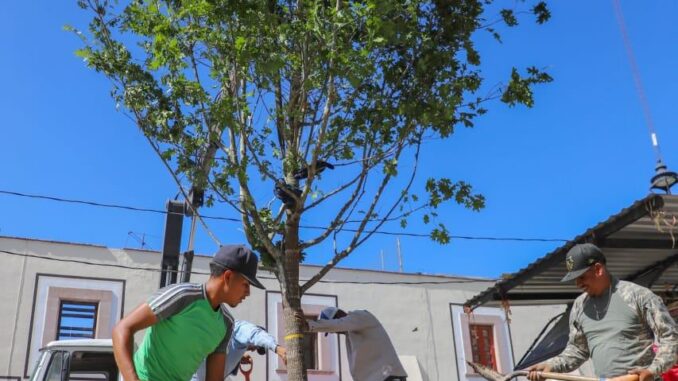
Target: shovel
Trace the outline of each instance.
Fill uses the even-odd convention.
[[[638,375],[627,375],[606,379],[608,378],[602,378],[579,376],[567,374],[548,372],[537,372],[541,378],[565,381],[638,381]],[[526,370],[521,370],[512,372],[506,375],[501,374],[494,370],[479,364],[467,362],[478,374],[489,381],[508,381],[516,377],[523,376],[527,376],[529,372]]]

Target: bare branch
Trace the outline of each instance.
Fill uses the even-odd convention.
[[[331,234],[334,232],[336,237],[336,232],[341,230],[346,223],[342,219],[346,213],[350,217],[364,195],[365,193],[365,188],[370,172],[369,172],[371,168],[364,161],[363,169],[358,177],[359,181],[351,195],[343,205],[339,212],[335,216],[331,224],[317,237],[307,241],[303,245],[305,248],[314,246],[325,240]],[[367,151],[366,149],[362,155],[367,155]]]
[[[361,239],[365,227],[381,197],[386,186],[389,182],[392,176],[387,173],[384,177],[376,193],[366,214],[366,218],[362,221],[351,241],[344,250],[335,254],[332,260],[302,286],[302,291],[305,292],[311,287],[342,260],[367,239],[387,221],[382,220],[378,223],[375,228],[368,232],[366,236]],[[418,162],[419,150],[421,144],[420,139],[417,144],[417,148],[415,154],[415,161],[413,171],[408,184],[405,189],[408,190],[413,182],[416,172]],[[405,194],[403,191],[384,218],[388,218],[393,211],[402,200]],[[399,157],[405,145],[402,143],[395,157]]]

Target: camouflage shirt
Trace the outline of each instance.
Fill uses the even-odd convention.
[[[575,300],[570,316],[570,328],[568,344],[561,354],[547,361],[553,372],[569,372],[576,369],[590,357],[597,377],[613,377],[622,375],[635,368],[646,368],[657,376],[669,369],[674,364],[678,350],[678,336],[675,323],[660,298],[648,289],[627,281],[620,281],[613,277],[609,290],[599,297],[591,297],[584,293]],[[652,347],[656,341],[657,349],[655,354]]]

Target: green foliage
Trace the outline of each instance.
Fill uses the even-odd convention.
[[[518,21],[514,14],[513,10],[508,9],[504,9],[500,11],[502,17],[507,26],[512,27],[518,25]]]
[[[68,26],[86,45],[75,53],[91,68],[110,78],[113,84],[111,95],[119,109],[129,114],[174,171],[193,186],[207,189],[207,204],[229,202],[242,217],[249,243],[260,252],[267,267],[281,266],[280,256],[291,242],[298,242],[298,225],[302,214],[332,197],[343,198],[346,206],[327,211],[329,231],[307,242],[309,246],[320,243],[345,221],[357,218],[363,223],[340,256],[345,256],[361,244],[367,222],[397,221],[406,229],[410,214],[424,209],[423,220],[427,224],[437,217],[437,209],[449,201],[478,212],[484,205],[484,196],[475,194],[469,184],[444,178],[428,180],[425,185],[427,197],[411,195],[416,159],[424,138],[450,138],[456,126],[473,127],[477,117],[487,112],[485,105],[497,95],[479,96],[483,85],[481,54],[473,43],[473,33],[484,28],[501,42],[500,30],[483,26],[490,1],[468,0],[457,1],[397,0],[336,1],[302,0],[297,2],[204,0],[183,1],[132,1],[81,0],[77,3],[93,15],[87,34]],[[512,107],[518,104],[533,107],[533,86],[553,80],[547,73],[530,66],[524,76],[514,67],[500,100]],[[299,203],[258,205],[250,187],[270,187],[282,182],[299,191]],[[313,164],[319,161],[339,164],[346,187],[335,191],[328,189]],[[510,27],[518,25],[519,11],[501,10],[496,17]],[[540,24],[551,18],[545,3],[539,2],[530,9]],[[430,238],[441,243],[449,242],[449,234],[442,224],[432,230]],[[406,189],[392,197],[383,197],[396,178]],[[305,168],[307,177],[297,174]]]
[[[533,98],[532,85],[540,83],[547,83],[552,81],[552,77],[546,73],[534,67],[531,67],[527,69],[529,76],[527,77],[521,77],[516,68],[512,68],[511,78],[501,97],[502,102],[506,103],[511,106],[513,106],[519,103],[531,107],[533,106],[534,102]]]
[[[446,227],[442,224],[440,224],[435,228],[433,229],[430,235],[430,236],[432,240],[441,244],[447,244],[450,242],[451,238],[449,232]]]
[[[542,1],[537,4],[532,8],[532,12],[537,16],[537,23],[542,24],[549,20],[551,16],[551,14],[548,8],[546,3]]]

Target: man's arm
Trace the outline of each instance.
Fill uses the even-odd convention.
[[[589,357],[590,353],[586,337],[575,317],[576,310],[573,308],[570,318],[570,328],[568,342],[565,349],[557,356],[546,361],[551,371],[565,373],[573,371],[583,364]]]
[[[277,354],[286,365],[286,349],[283,347],[277,344],[276,339],[264,329],[246,321],[236,321],[236,329],[234,339],[240,343],[244,343],[244,344],[267,348]]]
[[[116,363],[125,381],[138,381],[139,379],[135,369],[132,357],[133,353],[133,338],[135,333],[156,323],[157,319],[155,315],[148,304],[144,303],[139,306],[132,312],[117,323],[113,329],[112,334],[113,350]]]
[[[214,352],[207,357],[206,364],[206,374],[205,381],[223,381],[224,377],[224,373],[226,362],[226,354],[222,352]]]
[[[277,344],[275,338],[263,329],[251,323],[244,321],[237,321],[234,339],[240,343],[246,344],[247,346],[251,345],[268,348],[270,350],[275,351]]]
[[[350,311],[347,316],[337,319],[310,321],[308,323],[309,331],[314,332],[346,332],[364,329],[378,324],[378,322],[368,311]]]
[[[575,302],[569,318],[569,336],[567,345],[561,354],[546,361],[527,368],[529,372],[527,378],[532,381],[537,381],[543,379],[538,372],[556,372],[567,373],[577,368],[589,358],[589,350],[586,338],[579,324],[576,320],[577,312],[582,305]]]
[[[652,293],[648,298],[644,305],[645,315],[645,321],[654,334],[655,340],[658,344],[655,357],[648,369],[654,376],[664,373],[673,366],[676,361],[676,353],[678,353],[678,334],[676,330],[675,322],[660,298],[656,295]]]

